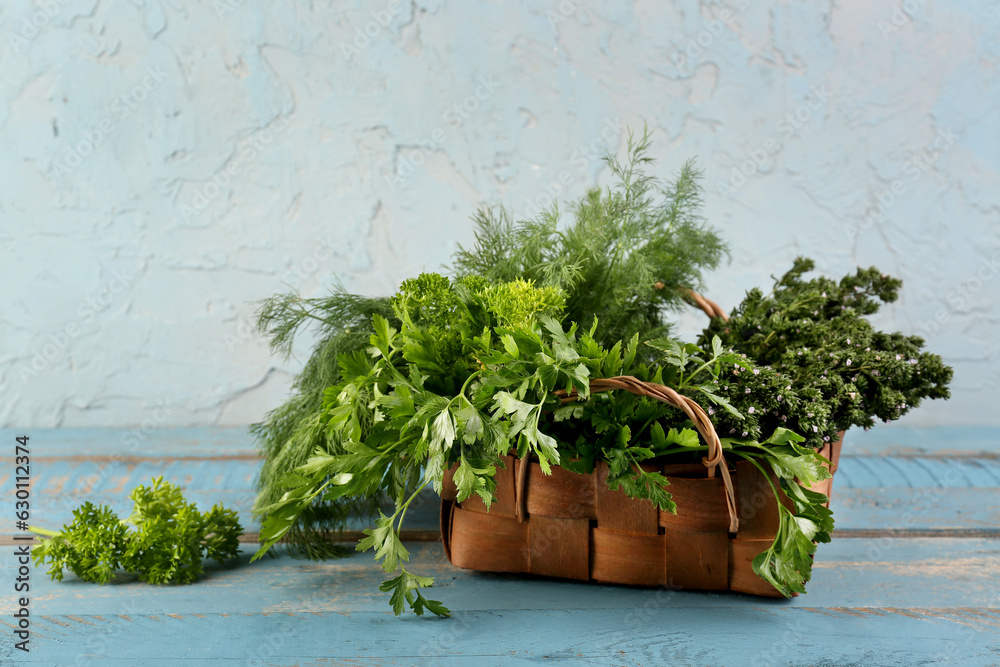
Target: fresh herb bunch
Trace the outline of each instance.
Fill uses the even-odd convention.
[[[814,269],[814,261],[799,257],[786,274],[776,281],[773,291],[765,297],[760,289],[752,289],[726,322],[716,317],[703,332],[698,343],[705,345],[715,336],[762,366],[767,366],[788,377],[801,395],[810,397],[809,410],[819,419],[825,407],[825,428],[821,421],[800,430],[812,446],[818,446],[849,426],[871,427],[877,419],[895,421],[926,398],[948,398],[953,371],[937,355],[921,351],[925,341],[919,337],[877,331],[865,317],[878,311],[882,303],[895,302],[902,282],[880,273],[876,268],[862,269],[837,281],[822,277],[805,280],[803,274]],[[748,378],[741,376],[738,386],[749,392],[753,387],[743,386]],[[759,396],[763,399],[777,394],[765,389]]]
[[[812,445],[836,440],[840,428],[832,418],[830,408],[819,388],[796,382],[792,377],[771,367],[760,365],[743,353],[743,358],[753,366],[748,370],[736,366],[719,377],[718,393],[739,410],[743,419],[734,419],[731,414],[707,408],[721,437],[760,439],[780,427],[807,436],[808,442]]]
[[[670,326],[664,313],[684,306],[684,288],[701,289],[703,273],[717,267],[728,251],[725,244],[700,216],[701,198],[700,173],[689,161],[666,187],[644,169],[654,161],[647,154],[651,136],[645,131],[640,139],[628,138],[628,159],[623,163],[610,156],[605,159],[617,181],[603,193],[598,189],[591,190],[574,208],[575,219],[563,226],[556,206],[533,219],[514,221],[509,212],[501,208],[481,210],[476,217],[476,244],[470,249],[460,248],[453,259],[457,274],[480,276],[492,281],[527,279],[543,286],[557,286],[566,293],[565,320],[589,327],[596,316],[601,319],[600,341],[609,346],[638,333],[641,341],[668,335]]]
[[[106,584],[119,569],[136,574],[149,584],[194,583],[203,573],[202,559],[213,559],[222,564],[238,554],[238,539],[242,532],[236,513],[217,504],[203,514],[192,504],[186,502],[179,487],[155,477],[149,487],[139,485],[130,496],[135,505],[130,516],[123,521],[107,506],[96,506],[87,501],[73,512],[74,521],[58,532],[31,526],[29,530],[47,538],[31,550],[36,566],[49,563],[48,573],[53,580],[62,580],[65,568],[85,581]]]
[[[637,358],[639,338],[605,349],[595,337],[597,324],[579,336],[575,322],[567,330],[543,307],[544,290],[517,282],[495,285],[499,293],[510,295],[493,302],[461,280],[452,283],[449,295],[440,280],[426,277],[410,285],[416,314],[405,296],[392,299],[401,328],[397,331],[386,318],[375,316],[368,352],[342,356],[342,382],[326,391],[323,420],[329,439],[307,462],[284,477],[285,493],[280,501],[265,508],[258,559],[294,526],[300,514],[317,499],[330,502],[346,497],[384,494],[396,500],[392,515],[381,514],[357,549],[373,549],[387,573],[397,575],[382,584],[397,615],[408,605],[416,613],[448,614],[447,608],[419,592],[434,582],[405,569],[409,555],[398,536],[409,505],[429,483],[440,493],[445,471],[457,463],[454,479],[460,502],[475,494],[489,507],[495,495],[494,473],[507,452],[536,457],[544,473],[563,462],[572,469],[591,467],[597,459],[609,461],[608,486],[651,501],[665,511],[676,511],[662,474],[642,470],[637,463],[665,455],[699,456],[707,447],[681,413],[666,405],[629,394],[590,397],[590,378],[628,374],[655,382],[664,382],[713,404],[740,420],[743,416],[716,392],[720,372],[731,366],[754,370],[743,356],[725,349],[716,338],[705,356],[697,346],[659,340],[660,364],[651,366]],[[821,494],[806,495],[790,491],[795,508],[781,514],[782,537],[755,566],[783,592],[800,589],[809,576],[813,541],[826,541],[833,524]],[[829,475],[815,451],[794,446],[802,437],[778,428],[767,441],[726,439],[723,446],[732,454],[774,469],[780,479],[814,483]],[[454,345],[441,339],[440,322],[450,322],[449,331],[458,331],[464,365],[450,357]],[[522,315],[499,317],[516,294]],[[563,406],[556,390],[577,394],[583,401]],[[661,416],[674,426],[666,432],[657,420]],[[581,431],[599,435],[581,439]]]
[[[323,391],[341,381],[338,357],[361,350],[368,345],[371,317],[377,314],[393,320],[394,314],[388,298],[369,298],[350,294],[338,284],[330,295],[322,298],[304,299],[295,293],[279,294],[263,302],[257,312],[256,324],[259,331],[269,337],[272,351],[290,357],[295,337],[311,325],[318,332],[318,339],[304,368],[294,380],[290,398],[251,428],[263,460],[257,479],[258,496],[255,505],[255,512],[279,500],[285,491],[280,482],[284,475],[306,462],[314,450],[326,440],[319,417],[322,411]],[[293,554],[315,559],[341,556],[348,553],[332,540],[351,516],[370,517],[376,513],[381,499],[355,496],[332,503],[317,501],[303,511],[300,521],[289,530],[286,543]]]
[[[683,166],[676,179],[665,187],[644,170],[653,161],[646,155],[650,140],[647,132],[636,142],[630,134],[627,160],[622,163],[611,157],[606,158],[618,182],[604,193],[592,190],[575,208],[575,220],[563,230],[556,207],[534,220],[514,222],[507,211],[486,209],[477,213],[476,245],[470,249],[460,249],[454,259],[456,274],[474,286],[525,280],[565,298],[564,320],[589,325],[598,314],[603,324],[598,334],[607,346],[638,333],[642,341],[668,334],[669,326],[663,313],[681,307],[684,287],[701,287],[703,273],[717,266],[728,250],[699,215],[701,190],[698,181],[699,173],[690,163]],[[340,357],[361,354],[368,345],[369,323],[376,313],[396,328],[401,327],[390,298],[367,298],[349,294],[339,285],[329,297],[307,300],[292,292],[265,300],[257,314],[257,328],[271,339],[272,350],[289,356],[294,338],[311,323],[318,327],[319,338],[303,371],[295,378],[292,397],[251,428],[264,461],[257,479],[259,494],[255,509],[257,514],[282,499],[284,475],[306,462],[315,449],[327,445],[321,417],[324,390],[343,381]],[[284,541],[295,554],[318,558],[342,555],[342,550],[329,539],[353,516],[373,517],[386,498],[351,496],[332,501],[315,500],[288,531]],[[442,322],[439,332],[446,357],[459,358],[458,337]],[[399,295],[443,288],[440,279],[404,283]],[[413,316],[419,319],[424,313],[418,301],[413,301]],[[639,356],[649,357],[652,351],[640,347]]]
[[[565,307],[565,296],[558,287],[537,287],[529,280],[517,279],[507,282],[494,283],[478,276],[468,276],[452,280],[437,273],[425,273],[416,278],[403,281],[399,291],[389,300],[398,319],[405,316],[409,331],[416,332],[418,323],[423,334],[422,344],[431,354],[420,357],[422,370],[432,374],[434,378],[448,378],[461,383],[472,369],[473,360],[468,357],[467,342],[471,329],[475,326],[473,312],[478,311],[480,317],[487,316],[477,326],[488,326],[487,321],[501,325],[527,326],[540,314],[562,315]],[[474,303],[478,304],[471,311],[469,306]]]

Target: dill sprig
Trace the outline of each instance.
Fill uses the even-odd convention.
[[[704,273],[717,267],[729,250],[700,214],[701,202],[700,172],[690,160],[682,166],[677,176],[665,185],[645,170],[653,161],[647,154],[651,142],[648,130],[637,141],[630,133],[626,160],[606,159],[616,181],[604,191],[593,189],[574,207],[575,219],[562,226],[557,205],[533,219],[514,221],[509,212],[497,207],[481,210],[476,216],[475,246],[458,250],[453,261],[457,275],[478,275],[494,281],[529,279],[539,285],[560,287],[567,295],[566,321],[588,326],[599,316],[601,342],[609,345],[638,333],[642,341],[668,335],[670,326],[665,314],[683,307],[683,288],[702,289]]]

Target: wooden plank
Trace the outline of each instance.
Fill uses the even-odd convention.
[[[891,487],[995,488],[1000,486],[1000,459],[988,459],[886,456],[849,456],[841,459],[841,464],[834,478],[834,489],[857,488],[869,489]]]
[[[18,656],[20,664],[78,664],[78,657],[98,665],[238,664],[299,666],[337,664],[392,665],[432,664],[455,665],[535,665],[544,660],[597,665],[755,664],[836,665],[850,664],[896,666],[959,664],[964,666],[995,665],[1000,646],[1000,614],[974,609],[837,608],[819,611],[789,608],[705,609],[654,605],[611,613],[606,610],[532,610],[514,614],[495,611],[466,612],[449,619],[400,619],[378,612],[295,614],[178,614],[90,616],[41,615],[34,618],[33,652]],[[0,657],[10,661],[13,649],[9,641],[0,645]]]
[[[862,429],[853,428],[847,431],[844,441],[843,455],[898,455],[971,456],[981,458],[1000,458],[1000,428],[984,426],[963,426],[911,427],[895,425],[879,425],[866,432]]]
[[[609,586],[465,572],[446,563],[439,545],[409,544],[412,570],[438,578],[432,596],[445,602],[456,614],[450,620],[393,617],[377,584],[386,577],[367,554],[320,563],[281,557],[247,564],[252,548],[244,548],[241,562],[221,567],[210,564],[205,580],[190,586],[153,587],[129,579],[100,588],[69,576],[63,583],[49,582],[37,571],[32,580],[33,652],[14,655],[11,642],[0,643],[0,659],[26,664],[76,664],[79,657],[96,664],[257,664],[261,665],[360,664],[519,664],[559,658],[593,664],[936,664],[989,665],[1000,649],[1000,593],[994,585],[1000,559],[997,540],[903,539],[878,540],[842,539],[820,547],[810,593],[788,601],[732,595]],[[0,549],[0,579],[10,580],[12,559],[10,549]],[[8,617],[13,610],[11,597],[0,597],[0,617]]]
[[[956,488],[946,489],[929,487],[923,489],[895,488],[838,490],[835,482],[832,504],[837,531],[869,530],[949,530],[953,531],[972,530],[984,531],[1000,535],[1000,488]]]
[[[251,532],[259,531],[259,522],[250,513],[257,494],[254,485],[260,462],[254,459],[235,459],[222,461],[209,457],[161,458],[154,461],[57,459],[41,461],[32,456],[31,473],[32,506],[31,523],[56,530],[72,520],[72,511],[85,501],[108,505],[123,517],[131,511],[132,503],[127,496],[139,484],[149,484],[152,477],[162,475],[166,480],[181,486],[187,499],[205,511],[217,502],[236,511],[245,530]],[[414,501],[407,513],[407,527],[411,530],[425,531],[437,529],[438,496],[428,490]],[[0,510],[7,516],[13,516],[13,494],[3,494],[0,498]],[[9,477],[0,469],[0,488],[8,487]],[[357,520],[348,529],[358,530],[367,527],[367,523]]]
[[[559,659],[586,664],[995,664],[1000,650],[1000,542],[995,538],[886,538],[886,530],[935,535],[950,531],[1000,536],[1000,446],[996,429],[876,429],[867,434],[849,432],[832,496],[838,535],[858,535],[820,546],[809,594],[787,601],[746,596],[610,586],[463,571],[448,564],[438,543],[410,543],[410,570],[438,578],[431,595],[456,611],[452,620],[394,618],[378,585],[386,576],[366,553],[324,563],[282,557],[247,563],[256,545],[244,545],[239,562],[209,566],[204,580],[192,586],[150,587],[126,576],[105,588],[84,583],[69,574],[63,583],[50,582],[39,569],[32,572],[32,653],[14,652],[12,641],[0,642],[0,663],[145,665],[204,664],[305,665],[333,664],[530,664]],[[229,429],[173,429],[148,433],[116,429],[32,430],[33,522],[58,528],[83,499],[110,503],[124,514],[130,488],[160,473],[185,487],[189,496],[205,508],[218,500],[248,516],[257,464],[251,440],[243,428]],[[437,527],[438,499],[429,493],[408,514],[408,528]],[[0,545],[0,582],[14,577],[13,547]],[[0,595],[0,622],[10,625],[14,598]],[[12,513],[10,497],[0,500],[0,512]],[[0,431],[9,440],[21,432]]]
[[[83,582],[67,572],[64,582],[52,582],[37,569],[32,575],[32,603],[40,614],[194,613],[257,612],[329,612],[388,611],[388,597],[377,590],[386,575],[375,563],[370,552],[330,561],[307,561],[284,556],[248,563],[256,545],[243,545],[241,559],[225,566],[209,563],[205,579],[191,586],[149,586],[126,576],[104,587]],[[996,573],[1000,571],[1000,541],[995,539],[889,538],[838,539],[819,547],[809,592],[792,600],[775,601],[731,594],[678,592],[670,597],[670,606],[693,607],[752,607],[756,608],[870,606],[901,607],[969,607],[1000,608],[1000,590],[996,585]],[[430,594],[454,610],[589,609],[624,609],[643,606],[658,596],[657,590],[540,579],[528,576],[474,573],[449,565],[439,543],[406,543],[411,555],[408,570],[438,579]],[[0,547],[0,581],[11,581],[13,571],[12,547]],[[13,595],[0,596],[0,619],[14,610]]]
[[[240,459],[221,461],[208,458],[100,461],[72,459],[40,460],[33,456],[31,465],[32,493],[32,523],[56,529],[72,519],[72,511],[85,501],[109,505],[124,517],[131,511],[132,503],[127,497],[135,486],[150,483],[151,478],[161,475],[167,480],[182,487],[187,498],[204,510],[219,502],[236,511],[245,527],[256,525],[250,513],[255,497],[254,482],[260,461]],[[8,494],[0,500],[0,507],[13,504],[13,494]]]
[[[147,483],[152,476],[161,474],[184,488],[189,498],[205,509],[218,501],[237,511],[246,530],[252,534],[260,528],[250,512],[255,496],[253,482],[260,463],[254,457],[253,443],[244,428],[202,428],[194,429],[165,429],[149,435],[118,429],[29,429],[33,452],[45,451],[44,458],[33,454],[32,472],[33,486],[32,523],[56,529],[72,519],[72,510],[85,500],[108,505],[123,515],[132,507],[126,495],[136,484]],[[908,438],[919,446],[908,449],[937,452],[926,456],[855,456],[852,451],[865,450],[865,446],[851,447],[853,433],[848,433],[846,451],[833,484],[833,503],[838,531],[952,531],[959,535],[973,531],[1000,531],[1000,460],[945,457],[939,453],[948,449],[929,446],[942,441],[943,433],[932,429],[875,429],[863,436],[892,430],[892,437],[880,435],[882,443]],[[421,535],[438,528],[437,497],[427,492],[408,513],[406,529]],[[957,429],[948,448],[975,447],[989,448],[994,429]],[[13,496],[0,496],[0,512],[12,515]],[[142,457],[125,444],[139,439]],[[358,531],[368,525],[358,519],[348,529]],[[0,472],[0,487],[9,483],[9,473]],[[7,429],[0,432],[12,439],[18,431]],[[9,527],[0,538],[9,543]]]
[[[1000,460],[888,457],[845,457],[833,483],[833,506],[838,530],[1000,530]],[[253,484],[259,462],[251,460],[164,459],[158,462],[101,462],[60,460],[32,463],[33,486],[32,523],[55,529],[72,520],[72,510],[86,500],[108,505],[124,516],[132,508],[127,494],[136,486],[159,474],[183,487],[189,499],[205,510],[218,501],[236,511],[247,532],[257,532],[259,525],[250,512],[256,495]],[[438,497],[429,490],[419,497],[407,514],[406,530],[423,532],[436,530]],[[13,495],[0,497],[0,511],[12,517]],[[350,530],[360,530],[368,525],[359,520],[352,523]]]

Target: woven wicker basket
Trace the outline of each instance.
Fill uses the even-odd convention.
[[[578,474],[554,465],[551,476],[543,474],[538,464],[507,455],[504,468],[496,470],[496,499],[489,511],[477,496],[458,503],[452,479],[454,468],[446,474],[440,514],[442,540],[448,560],[458,567],[480,571],[518,573],[619,584],[735,592],[781,598],[781,594],[752,571],[752,560],[771,545],[778,528],[777,502],[767,479],[750,462],[725,463],[720,443],[708,417],[696,403],[666,387],[623,377],[592,380],[591,392],[624,390],[661,400],[685,411],[710,447],[701,464],[643,464],[644,469],[659,471],[669,479],[669,490],[677,506],[677,515],[661,511],[647,500],[638,500],[606,487],[607,465],[601,461],[592,475]],[[827,444],[820,453],[831,461],[830,472],[836,472],[844,432],[837,442]],[[710,315],[726,317],[717,305],[693,293],[692,299]],[[812,488],[830,496],[832,478]]]

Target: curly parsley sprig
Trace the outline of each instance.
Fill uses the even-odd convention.
[[[53,580],[63,581],[64,570],[68,570],[85,581],[106,585],[119,569],[138,575],[141,580],[151,584],[194,583],[203,573],[203,559],[212,559],[222,564],[238,554],[238,539],[242,532],[236,513],[217,504],[206,512],[199,512],[194,504],[186,502],[179,487],[164,481],[162,477],[152,478],[150,486],[138,486],[129,497],[135,502],[133,512],[123,521],[107,506],[95,506],[89,501],[73,511],[74,521],[58,532],[33,526],[28,529],[46,538],[31,550],[35,565],[49,564],[48,573]]]
[[[703,347],[716,335],[725,345],[745,354],[763,370],[766,366],[787,378],[805,402],[797,406],[784,402],[779,410],[772,409],[762,426],[775,426],[774,416],[782,417],[781,424],[806,436],[808,445],[818,447],[836,438],[836,432],[852,426],[871,427],[877,418],[887,422],[899,419],[925,399],[948,398],[953,371],[939,356],[923,351],[925,341],[919,337],[878,331],[867,318],[884,304],[896,301],[902,281],[880,273],[876,268],[861,269],[836,281],[825,277],[803,278],[816,265],[811,259],[797,258],[789,271],[775,281],[774,289],[766,295],[758,288],[751,289],[726,322],[716,317],[698,339]],[[730,386],[771,400],[788,394],[773,382],[762,392],[752,387],[763,380],[742,376]]]

